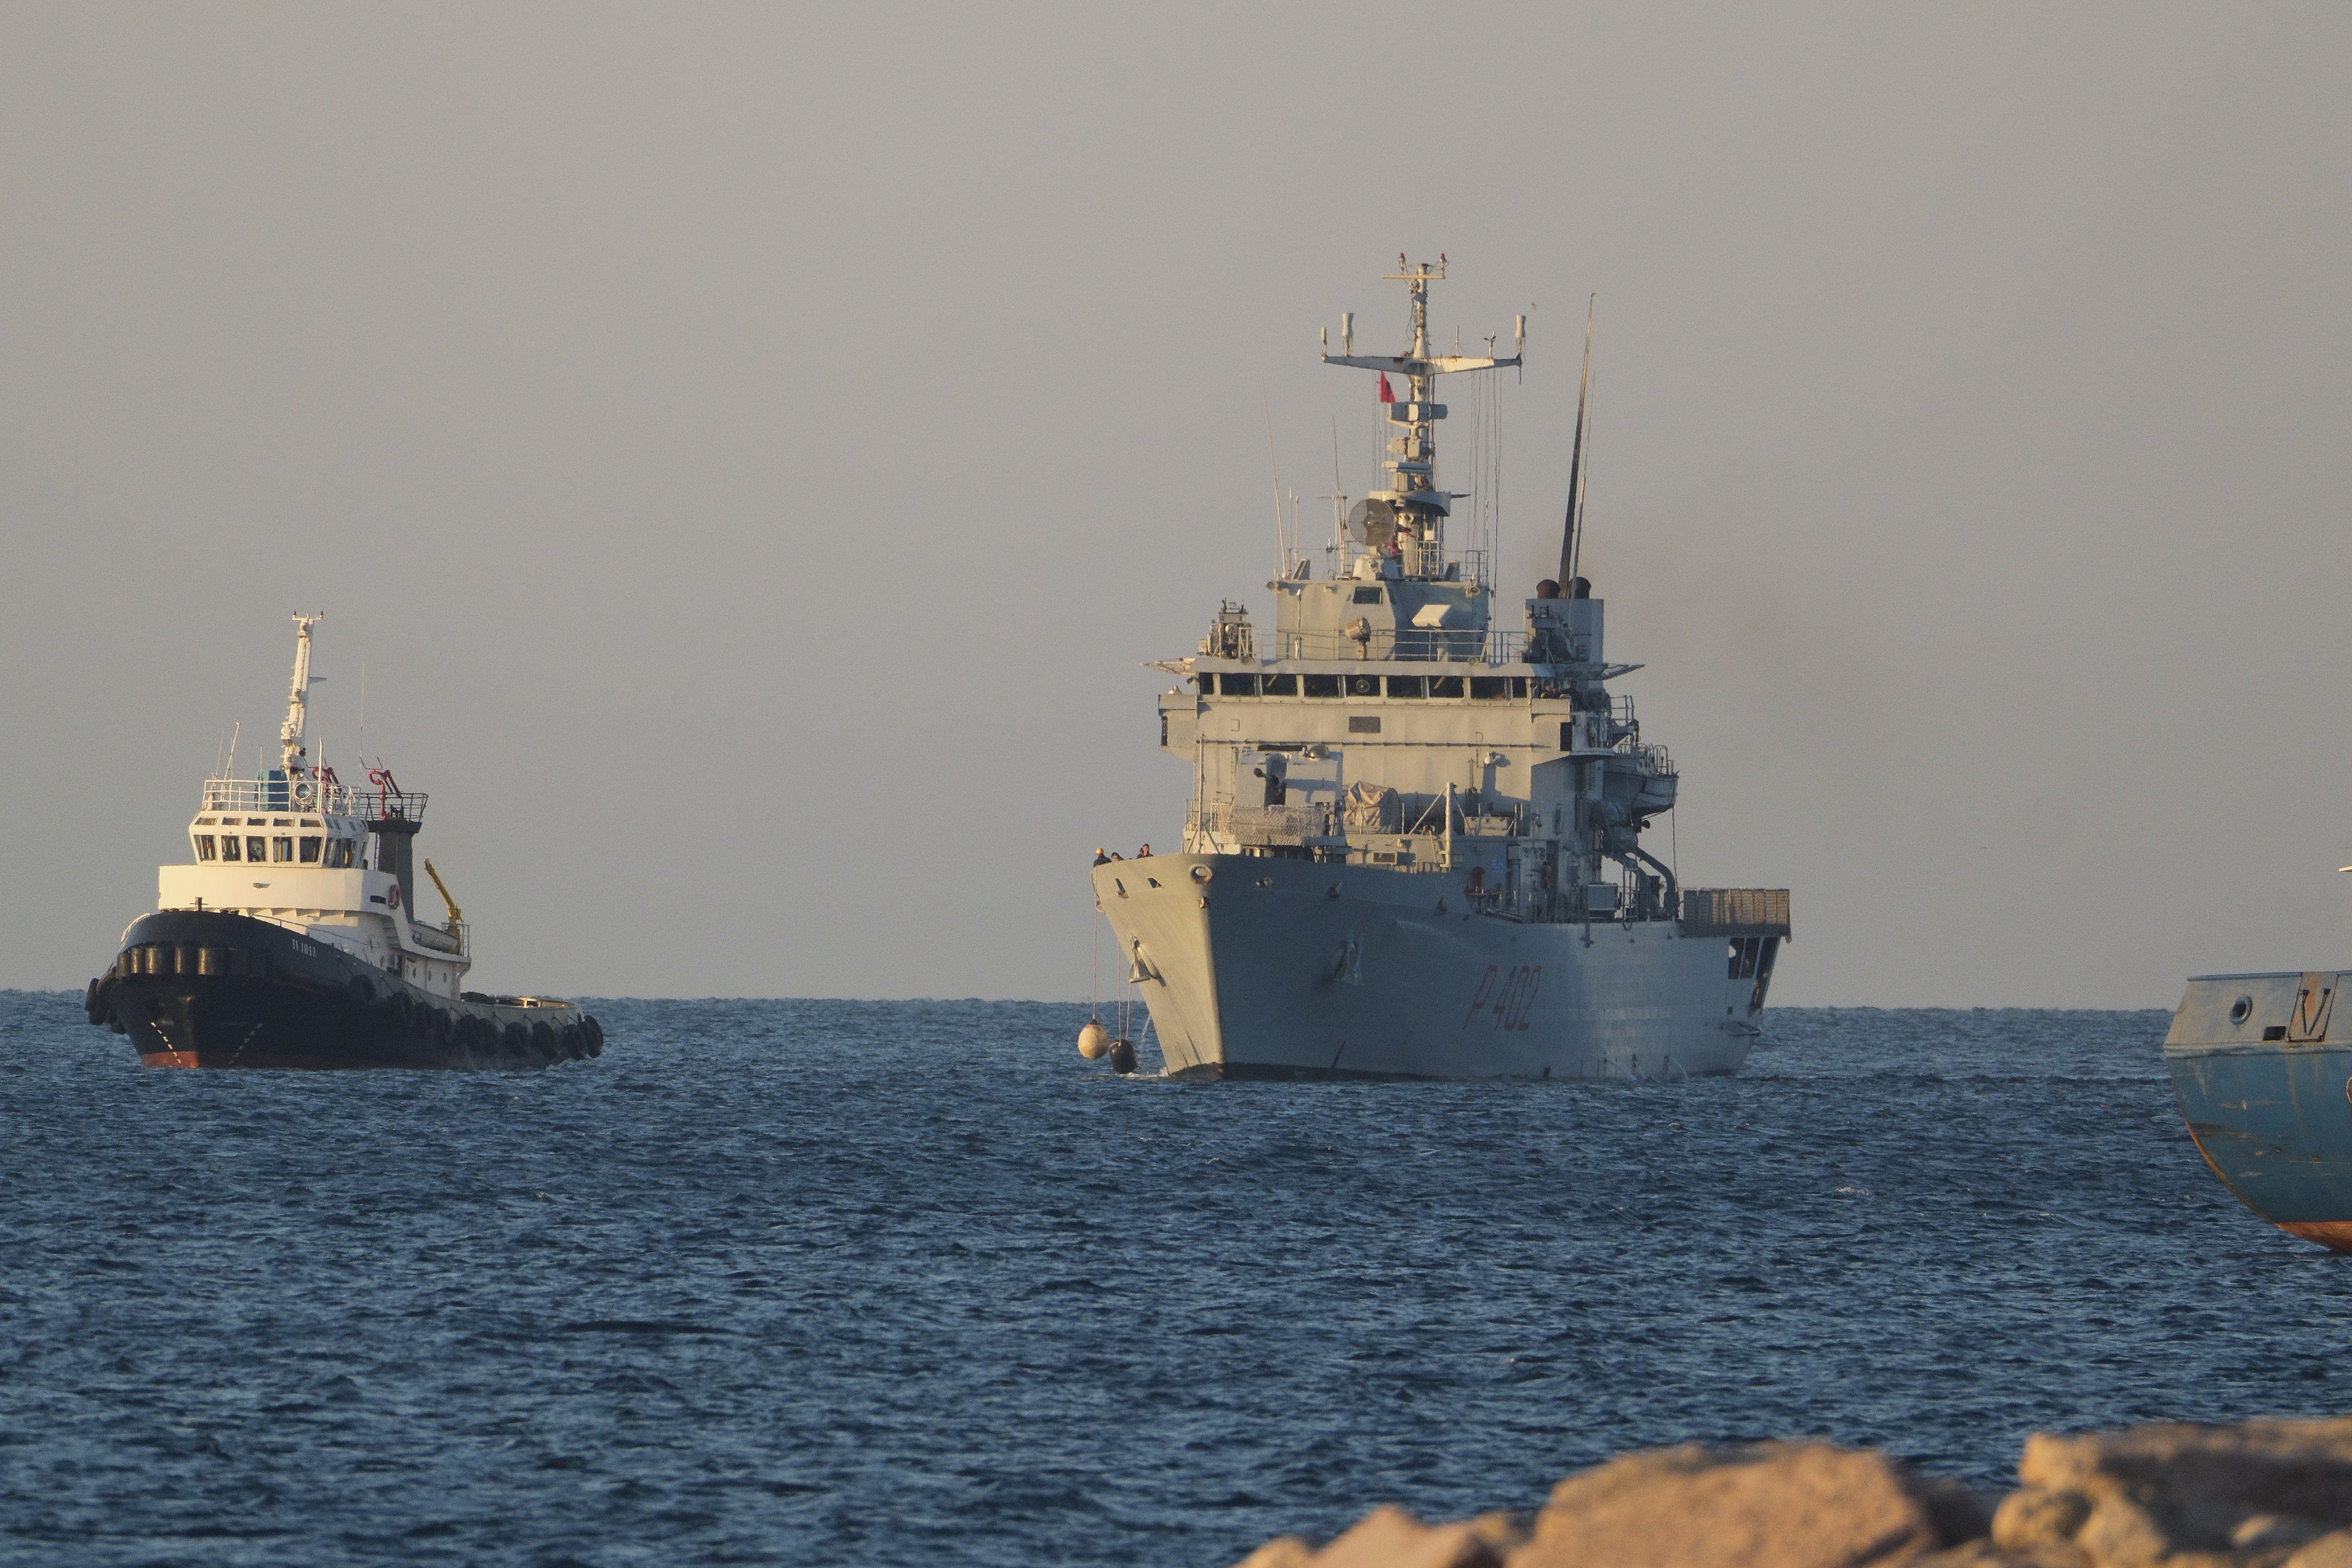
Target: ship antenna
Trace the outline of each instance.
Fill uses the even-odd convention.
[[[1277,576],[1286,576],[1289,569],[1289,548],[1284,529],[1282,492],[1270,407],[1270,391],[1262,379],[1262,395],[1268,442],[1270,466],[1272,472],[1277,537],[1278,565]]]
[[[1564,597],[1569,595],[1580,552],[1580,528],[1582,490],[1582,463],[1584,449],[1593,306],[1597,293],[1588,301],[1588,321],[1580,385],[1579,405],[1573,442],[1568,503],[1559,567],[1559,590]]]
[[[1318,498],[1331,500],[1334,524],[1331,543],[1327,552],[1344,552],[1344,509],[1348,497],[1342,490],[1339,437],[1336,416],[1332,420],[1333,471],[1333,491]],[[1327,563],[1333,575],[1339,575],[1339,568]]]

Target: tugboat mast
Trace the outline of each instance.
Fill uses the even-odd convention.
[[[298,644],[291,677],[289,710],[281,727],[281,766],[289,780],[306,770],[304,738],[312,642],[311,627],[324,617],[324,613],[297,613],[292,617],[298,628]]]

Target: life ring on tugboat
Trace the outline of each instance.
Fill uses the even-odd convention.
[[[397,910],[402,901],[401,887],[396,880],[389,889],[386,897],[387,908]]]

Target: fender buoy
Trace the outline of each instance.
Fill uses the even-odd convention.
[[[541,1022],[530,1026],[530,1037],[534,1047],[541,1054],[551,1058],[557,1054],[558,1047],[554,1031],[548,1023]]]
[[[592,1057],[601,1057],[605,1037],[599,1022],[591,1016],[584,1016],[582,1026],[588,1041],[588,1054]]]
[[[576,1023],[566,1026],[562,1032],[561,1042],[562,1052],[572,1059],[577,1060],[585,1059],[587,1054],[585,1047],[584,1032]]]

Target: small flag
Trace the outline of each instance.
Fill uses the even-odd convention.
[[[1383,404],[1392,404],[1397,400],[1385,373],[1381,373],[1380,378],[1379,401]]]

